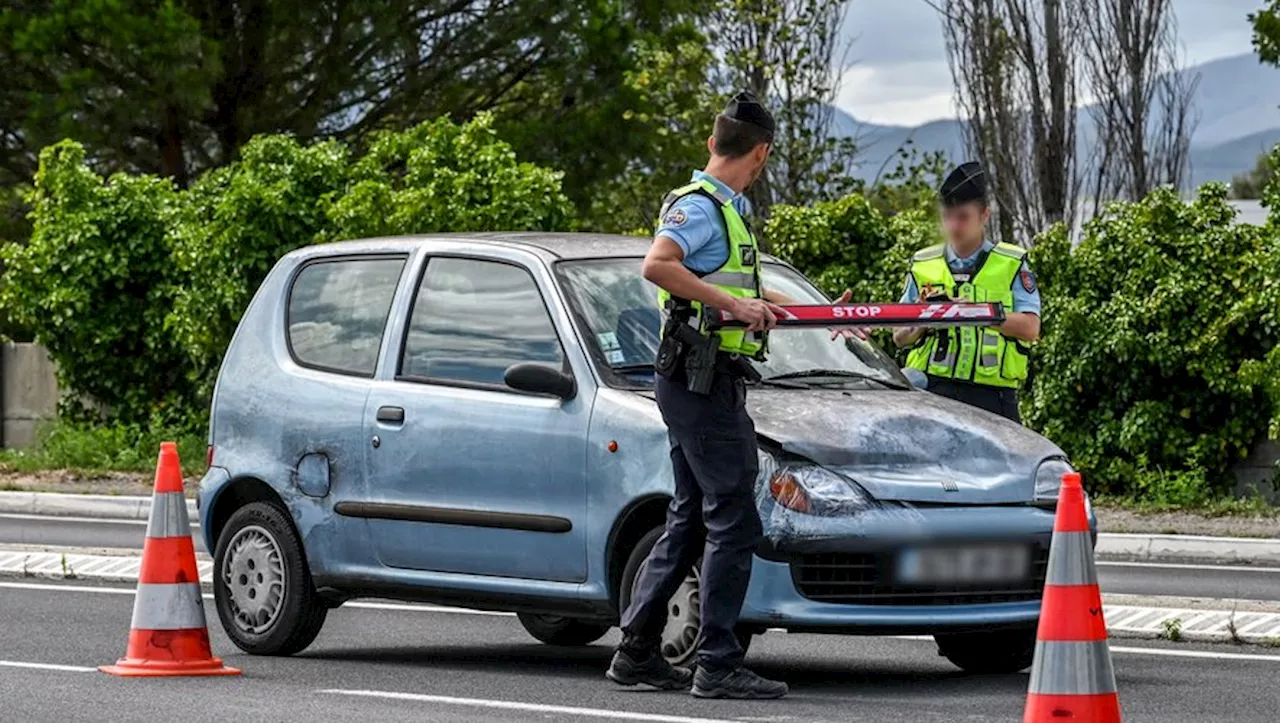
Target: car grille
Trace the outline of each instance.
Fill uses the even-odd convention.
[[[790,566],[794,585],[803,596],[814,601],[846,604],[900,606],[909,605],[936,606],[1012,602],[1037,600],[1041,597],[1048,561],[1048,547],[1037,545],[1032,554],[1032,573],[1031,578],[1008,583],[950,584],[939,586],[922,586],[895,584],[892,580],[897,554],[891,551],[858,553],[819,553],[803,554],[792,558]]]

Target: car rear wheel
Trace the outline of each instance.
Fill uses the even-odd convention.
[[[1030,667],[1033,661],[1036,635],[1036,629],[1031,628],[972,633],[934,635],[941,655],[946,657],[955,665],[969,673],[987,674],[1014,673]]]
[[[664,657],[674,665],[687,665],[696,655],[700,620],[700,559],[669,601],[667,607],[668,617],[661,636],[660,649]],[[622,611],[629,606],[640,570],[664,530],[657,527],[644,536],[635,546],[624,569],[620,583],[619,598]],[[749,649],[754,633],[743,625],[735,631],[744,653]]]
[[[610,630],[610,625],[561,616],[519,613],[518,619],[528,632],[536,639],[547,644],[561,646],[584,646],[596,642]]]
[[[213,582],[215,605],[223,628],[234,643],[245,652],[258,655],[291,655],[305,649],[317,636],[326,618],[328,607],[315,591],[305,560],[301,543],[286,513],[276,506],[265,502],[253,502],[236,511],[220,533],[215,553]]]

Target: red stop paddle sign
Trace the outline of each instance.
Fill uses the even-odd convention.
[[[914,327],[997,326],[1006,319],[1002,303],[939,302],[908,304],[892,303],[886,304],[864,303],[829,305],[793,305],[781,307],[787,313],[778,317],[777,328],[825,328],[835,326],[885,327],[909,326]],[[726,311],[712,309],[714,313],[719,315],[721,327],[739,327],[747,325],[735,319]]]

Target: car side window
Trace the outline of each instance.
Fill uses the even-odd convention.
[[[394,295],[405,261],[405,257],[347,258],[314,262],[303,267],[296,276],[290,289],[287,311],[287,328],[289,347],[295,361],[303,366],[346,374],[373,377],[385,327]]]
[[[406,335],[399,375],[405,378],[503,386],[505,369],[517,363],[536,362],[563,369],[566,361],[552,320],[534,279],[526,269],[507,263],[463,258],[441,257],[429,259],[416,295]]]

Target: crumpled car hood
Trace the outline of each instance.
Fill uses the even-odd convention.
[[[1043,459],[1066,456],[1058,447],[1036,433],[1000,417],[936,395],[920,392],[873,390],[786,390],[757,388],[749,390],[747,404],[758,434],[779,444],[783,450],[839,472],[857,481],[877,499],[941,504],[991,504],[1028,502],[1033,498],[1035,469]]]

